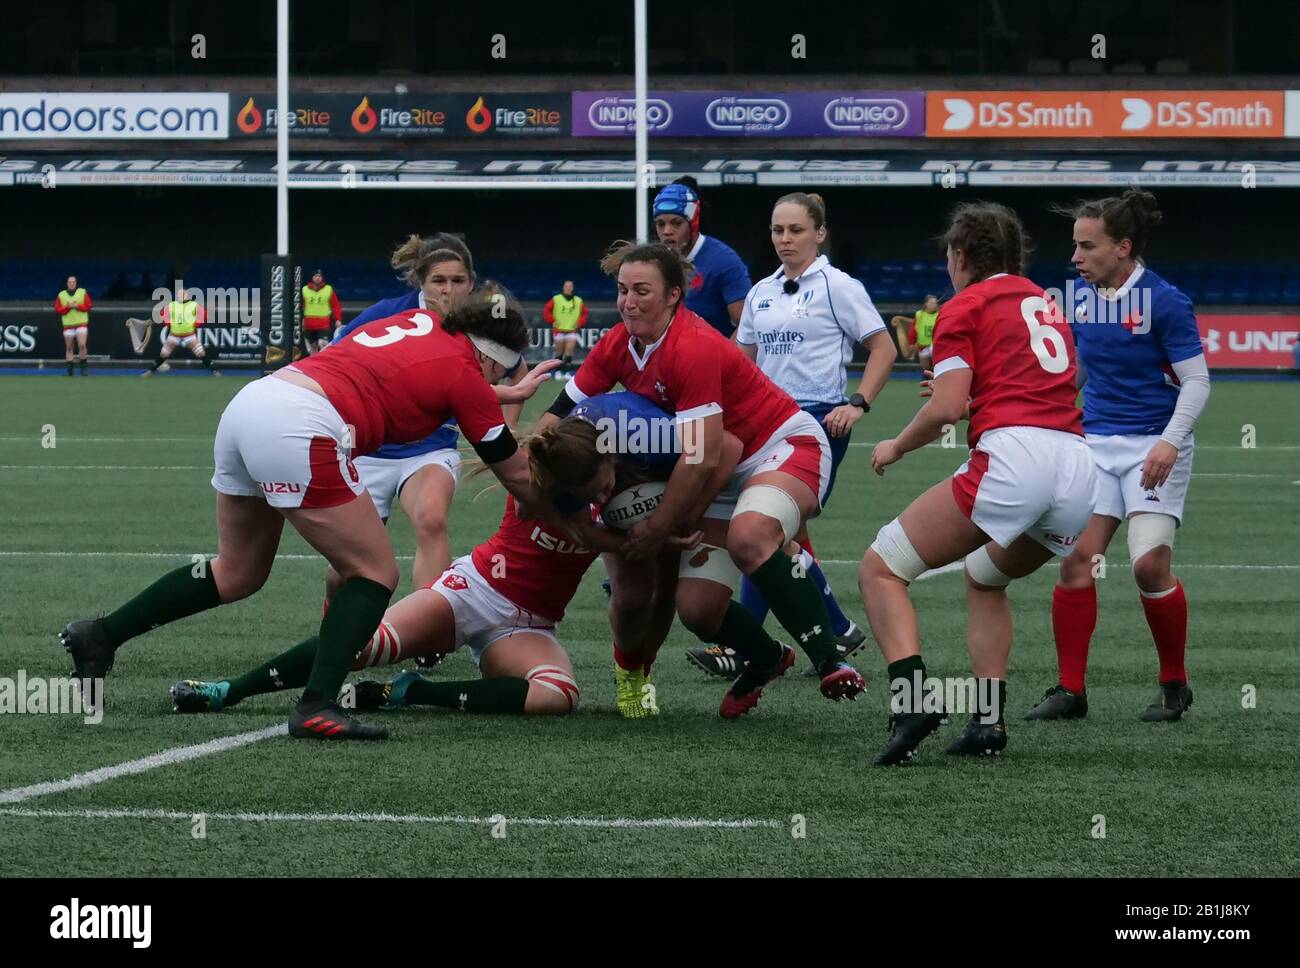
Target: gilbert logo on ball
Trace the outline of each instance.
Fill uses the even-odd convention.
[[[648,482],[626,488],[613,496],[601,511],[601,518],[605,525],[614,529],[626,531],[654,513],[661,501],[667,485],[663,482]]]

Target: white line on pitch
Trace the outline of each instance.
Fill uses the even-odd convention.
[[[1197,444],[1194,449],[1199,452],[1205,450],[1240,451],[1244,452],[1255,451],[1287,451],[1300,450],[1300,445],[1257,445],[1248,449],[1234,444],[1222,445]],[[963,444],[945,448],[938,442],[922,445],[926,449],[947,449],[955,451],[967,451],[963,438]],[[847,445],[852,448],[874,447],[880,441],[853,441]]]
[[[1300,564],[1258,564],[1236,563],[1215,564],[1207,563],[1180,563],[1175,564],[1175,570],[1194,569],[1233,570],[1300,570]],[[921,574],[920,580],[960,570],[964,566],[964,562],[955,562]],[[818,559],[819,563],[825,565],[859,565],[861,560]],[[1132,567],[1129,562],[1118,562],[1112,567]]]
[[[204,435],[161,437],[105,437],[60,435],[57,439],[64,442],[115,443],[156,442],[186,442],[193,441],[210,443],[213,435]],[[0,436],[0,441],[7,442],[19,442],[28,441],[35,442],[41,439],[41,434],[31,434],[27,435],[12,435]]]
[[[784,827],[781,821],[760,819],[709,819],[685,817],[633,818],[571,817],[514,817],[503,815],[484,817],[457,815],[398,815],[383,813],[283,813],[215,812],[198,809],[183,811],[156,809],[98,809],[64,810],[15,808],[0,808],[0,816],[70,819],[157,819],[190,822],[198,815],[208,820],[247,823],[379,823],[489,826],[503,820],[509,825],[541,827],[566,827],[640,829],[657,828],[680,829],[743,829]]]
[[[280,723],[273,726],[216,739],[200,744],[172,748],[141,758],[75,775],[62,780],[42,783],[0,791],[0,803],[16,803],[39,797],[100,784],[124,776],[128,776],[245,746],[266,739],[287,734],[287,724]]]
[[[61,465],[39,464],[19,464],[15,465],[0,465],[0,470],[82,470],[105,471],[127,471],[131,470],[152,471],[166,471],[177,470],[192,471],[196,470],[211,471],[212,465]]]

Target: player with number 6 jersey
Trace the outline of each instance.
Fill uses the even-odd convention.
[[[385,443],[420,439],[451,417],[459,419],[475,449],[512,494],[526,501],[536,500],[525,461],[505,425],[498,398],[523,401],[534,392],[540,380],[526,380],[515,387],[492,389],[528,344],[528,329],[521,314],[481,304],[459,308],[444,318],[419,310],[362,326],[344,344],[244,386],[223,412],[214,443],[218,557],[176,569],[106,617],[70,623],[60,635],[80,680],[102,680],[122,643],[156,627],[254,594],[268,578],[286,519],[344,580],[323,620],[305,691],[289,719],[289,733],[294,737],[382,739],[387,730],[354,722],[335,700],[345,675],[378,626],[399,577],[388,536],[351,463],[351,451],[367,452]]]
[[[1095,472],[1075,401],[1075,355],[1072,337],[1060,308],[1021,273],[1028,244],[1020,219],[1007,207],[990,203],[970,203],[957,206],[945,236],[949,274],[957,295],[942,308],[934,335],[934,380],[922,390],[931,397],[897,438],[881,441],[872,454],[877,474],[906,454],[937,439],[945,427],[968,415],[970,456],[951,479],[934,485],[880,531],[862,561],[858,578],[872,629],[888,664],[892,695],[891,739],[875,763],[888,766],[911,761],[921,741],[946,721],[946,711],[928,704],[917,617],[907,587],[927,570],[964,559],[968,607],[968,648],[978,686],[975,715],[947,752],[966,755],[996,753],[1005,747],[1005,679],[1012,629],[1006,585],[1069,551],[1092,513]]]

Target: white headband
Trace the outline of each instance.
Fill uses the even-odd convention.
[[[498,363],[510,371],[514,370],[518,365],[522,355],[497,342],[467,333],[468,337],[474,346],[484,355]]]

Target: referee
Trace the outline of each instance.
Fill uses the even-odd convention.
[[[753,286],[745,299],[736,338],[741,349],[757,363],[762,371],[824,425],[831,446],[832,466],[826,497],[828,502],[837,469],[846,454],[852,427],[864,417],[889,378],[897,353],[886,326],[861,283],[830,264],[821,251],[827,240],[825,205],[820,195],[795,192],[778,198],[771,219],[771,238],[782,267]],[[822,589],[834,627],[836,642],[844,657],[852,654],[865,642],[865,633],[842,613],[816,560],[806,531],[796,537],[805,550],[803,559],[806,570]],[[734,675],[734,664],[716,647],[691,649],[688,655],[695,664],[718,675]],[[855,344],[861,344],[870,354],[858,392],[846,398],[848,362],[853,358]],[[748,579],[742,585],[741,602],[761,620],[766,617],[768,605]]]

